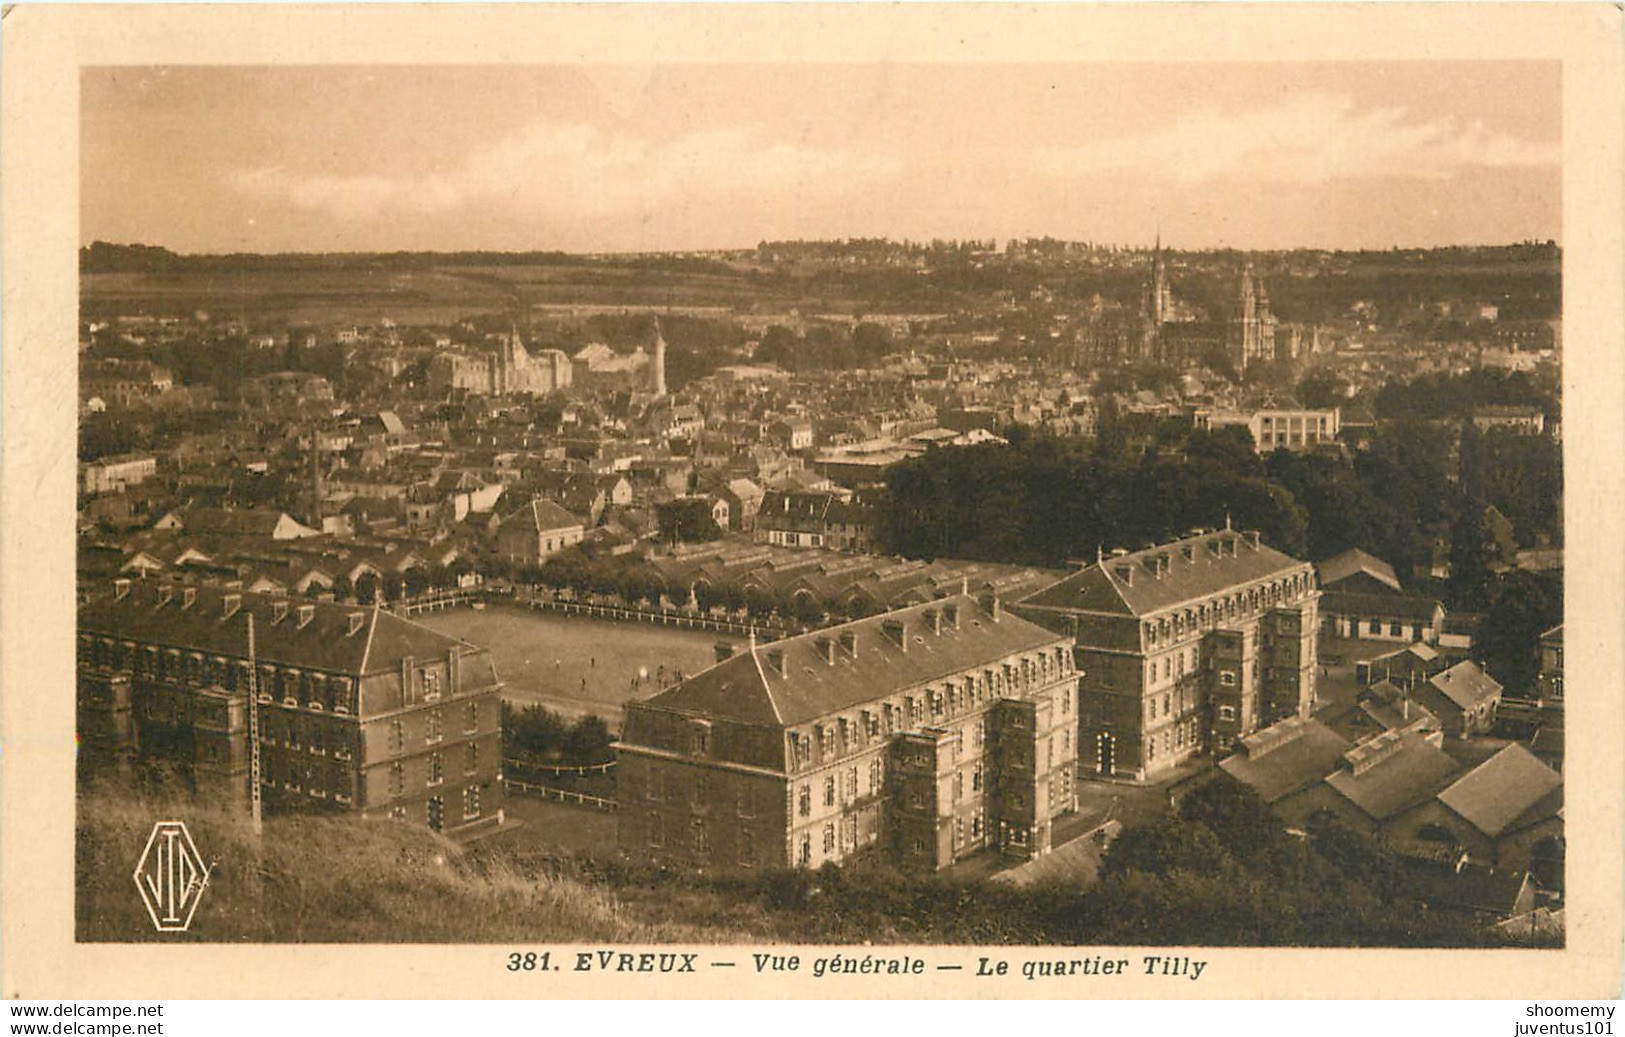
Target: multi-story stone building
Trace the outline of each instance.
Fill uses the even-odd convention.
[[[1308,409],[1265,408],[1247,411],[1221,411],[1205,409],[1197,409],[1193,416],[1194,428],[1212,431],[1233,426],[1247,428],[1253,440],[1255,451],[1262,454],[1279,449],[1308,451],[1336,443],[1341,429],[1341,412],[1339,408]]]
[[[489,652],[443,635],[384,611],[170,583],[121,580],[80,606],[78,632],[78,725],[82,764],[87,772],[122,768],[139,759],[166,761],[191,779],[201,794],[245,809],[250,791],[249,708],[257,708],[263,805],[267,813],[321,810],[403,819],[448,832],[469,831],[498,822],[502,801],[500,687]],[[247,617],[254,617],[255,646],[251,671]],[[249,702],[250,673],[256,698]]]
[[[985,848],[1024,858],[1049,851],[1054,817],[1074,809],[1075,701],[1077,677],[1068,640],[1007,612],[995,598],[984,605],[962,594],[741,651],[647,701],[627,704],[623,737],[617,745],[618,826],[621,850],[634,858],[724,869],[783,866],[814,867],[874,852],[910,868],[937,869]]]
[[[1094,773],[1152,779],[1202,751],[1227,752],[1240,738],[1288,716],[1307,716],[1314,701],[1319,595],[1312,566],[1264,545],[1256,533],[1229,530],[1205,531],[1144,550],[1107,556],[1013,606],[1016,611],[1074,639],[1080,671],[1079,765]]]

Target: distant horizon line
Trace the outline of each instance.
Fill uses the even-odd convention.
[[[897,245],[926,246],[936,243],[959,244],[983,239],[975,236],[939,238],[850,237],[765,239],[752,246],[581,251],[555,247],[507,248],[484,247],[390,248],[323,250],[310,249],[203,251],[180,251],[170,246],[139,241],[119,242],[97,239],[79,245],[80,252],[99,244],[115,248],[160,250],[178,258],[203,259],[245,256],[270,258],[311,256],[342,257],[397,255],[450,255],[476,253],[518,256],[552,254],[575,257],[691,256],[754,252],[765,245],[786,244],[842,244],[883,242]],[[1386,247],[1361,247],[1304,245],[1265,247],[1247,247],[1226,244],[1181,246],[1155,241],[1145,244],[1030,235],[1022,237],[993,237],[995,243],[1051,241],[1062,244],[1129,252],[1218,253],[1291,253],[1310,252],[1364,254],[1462,249],[1506,249],[1522,247],[1549,247],[1562,251],[1562,242],[1554,238],[1488,242],[1455,242],[1431,244],[1396,244]],[[993,252],[1003,253],[1003,244],[997,244]]]

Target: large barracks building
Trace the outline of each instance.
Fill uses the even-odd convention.
[[[249,708],[258,708],[262,797],[267,813],[320,810],[402,819],[454,834],[497,823],[501,805],[500,685],[489,653],[383,611],[171,583],[121,580],[80,606],[78,621],[78,726],[82,767],[87,773],[125,766],[137,759],[167,761],[191,778],[201,793],[246,809],[250,785]],[[254,703],[250,703],[249,615],[254,618]]]
[[[739,651],[720,644],[717,665],[644,702],[628,704],[617,758],[619,845],[634,858],[719,868],[821,865],[875,852],[909,868],[935,870],[987,847],[1024,858],[1050,849],[1053,818],[1075,809],[1076,685],[1071,640],[1012,614],[994,597],[984,603],[962,594]]]
[[[1264,545],[1256,532],[1233,531],[1226,526],[1130,553],[1116,552],[1024,600],[1015,610],[1053,630],[1065,632],[1076,645],[1081,678],[1079,764],[1091,773],[1151,779],[1204,750],[1222,756],[1241,738],[1288,716],[1307,717],[1314,704],[1319,595],[1312,566]]]

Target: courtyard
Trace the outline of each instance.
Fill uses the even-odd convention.
[[[461,608],[418,616],[414,620],[436,631],[489,649],[505,686],[504,697],[515,704],[540,704],[570,719],[594,713],[617,729],[625,700],[648,698],[679,678],[712,666],[717,633],[562,615],[495,603],[484,610]]]

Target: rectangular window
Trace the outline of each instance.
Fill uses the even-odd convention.
[[[425,726],[425,744],[432,744],[438,743],[443,739],[442,726],[442,717],[439,710],[433,710],[426,715]]]
[[[651,846],[661,847],[665,845],[665,830],[662,816],[657,812],[651,811],[648,816],[648,838]]]
[[[404,765],[399,762],[391,763],[390,770],[389,787],[391,795],[401,795],[404,791]]]
[[[472,741],[466,744],[465,767],[465,773],[472,774],[478,770],[478,743]]]
[[[437,701],[441,694],[439,674],[426,669],[420,671],[424,692],[424,702]]]
[[[436,786],[443,782],[443,759],[441,754],[437,752],[429,754],[427,785]]]
[[[823,802],[826,807],[831,807],[835,805],[836,795],[836,784],[834,776],[826,776],[824,780],[824,793]]]
[[[1234,706],[1228,705],[1222,705],[1218,707],[1218,718],[1220,721],[1233,722],[1236,717],[1236,711]]]
[[[877,758],[870,762],[869,766],[868,787],[870,794],[878,793],[881,789],[883,782],[883,765],[881,759]]]
[[[389,744],[391,753],[399,753],[404,751],[404,726],[401,720],[397,719],[390,722],[390,737]]]
[[[1219,683],[1223,686],[1234,686],[1236,682],[1235,671],[1225,670],[1220,672],[1219,677]]]
[[[704,858],[708,856],[710,851],[708,830],[704,819],[695,819],[691,826],[691,832],[693,851],[696,857]]]
[[[825,824],[823,828],[823,851],[826,855],[834,852],[836,835],[834,822],[830,822]]]
[[[755,863],[754,834],[750,829],[743,829],[739,831],[737,862],[741,867],[751,867]]]
[[[465,709],[464,732],[472,734],[478,732],[479,720],[479,710],[477,702],[468,702]]]
[[[806,784],[801,784],[798,794],[798,815],[802,817],[806,817],[810,815],[811,796],[810,786]]]
[[[464,789],[463,798],[463,816],[465,820],[477,819],[481,813],[480,798],[480,790],[478,786],[470,786]]]

